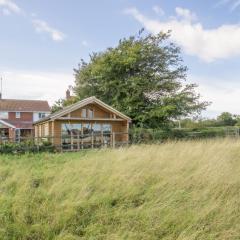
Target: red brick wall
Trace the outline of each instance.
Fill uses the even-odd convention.
[[[16,113],[14,112],[9,112],[9,120],[22,121],[33,121],[33,113],[31,112],[21,112],[21,114],[20,118],[16,118]]]

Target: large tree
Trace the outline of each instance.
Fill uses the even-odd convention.
[[[173,119],[177,119],[190,114],[197,113],[206,108],[208,102],[199,102],[199,95],[195,91],[196,84],[185,84],[186,72],[188,68],[183,65],[180,53],[180,48],[169,41],[169,37],[170,33],[160,33],[157,35],[145,35],[142,30],[137,36],[132,36],[126,39],[120,40],[118,45],[113,48],[109,48],[105,51],[91,54],[89,62],[82,60],[75,72],[75,93],[80,99],[91,96],[95,96],[131,117],[135,124],[147,127],[161,127],[168,124]]]

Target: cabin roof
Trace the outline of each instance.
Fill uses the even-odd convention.
[[[0,111],[6,111],[11,112],[9,111],[18,112],[50,112],[50,108],[48,103],[47,101],[37,100],[25,100],[7,99],[0,99]]]
[[[65,107],[61,110],[47,116],[47,117],[33,123],[35,124],[52,120],[54,120],[67,114],[76,110],[89,104],[91,104],[95,103],[99,105],[105,109],[109,110],[110,112],[114,113],[118,116],[126,120],[131,121],[131,118],[130,118],[124,114],[115,109],[98,99],[94,96],[87,98],[80,101],[76,103],[69,106]]]

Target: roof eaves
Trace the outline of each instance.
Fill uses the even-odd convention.
[[[41,123],[47,121],[54,120],[77,109],[86,105],[94,102],[98,104],[116,114],[124,119],[129,121],[130,123],[132,119],[107,104],[98,99],[94,96],[87,98],[80,101],[72,105],[68,106],[57,112],[50,115],[43,119],[39,120],[33,123],[36,124]]]
[[[3,120],[0,120],[0,124],[1,123],[11,128],[17,128],[15,126]]]
[[[65,108],[62,110],[56,113],[49,117],[53,120],[54,120],[59,117],[61,117],[61,116],[78,109],[79,108],[83,106],[93,102],[94,97],[89,97],[74,104]]]

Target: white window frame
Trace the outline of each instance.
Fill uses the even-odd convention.
[[[17,112],[16,111],[15,116],[17,119],[21,118],[21,112]]]
[[[46,117],[46,113],[44,112],[39,112],[38,115],[38,119],[41,119]]]

